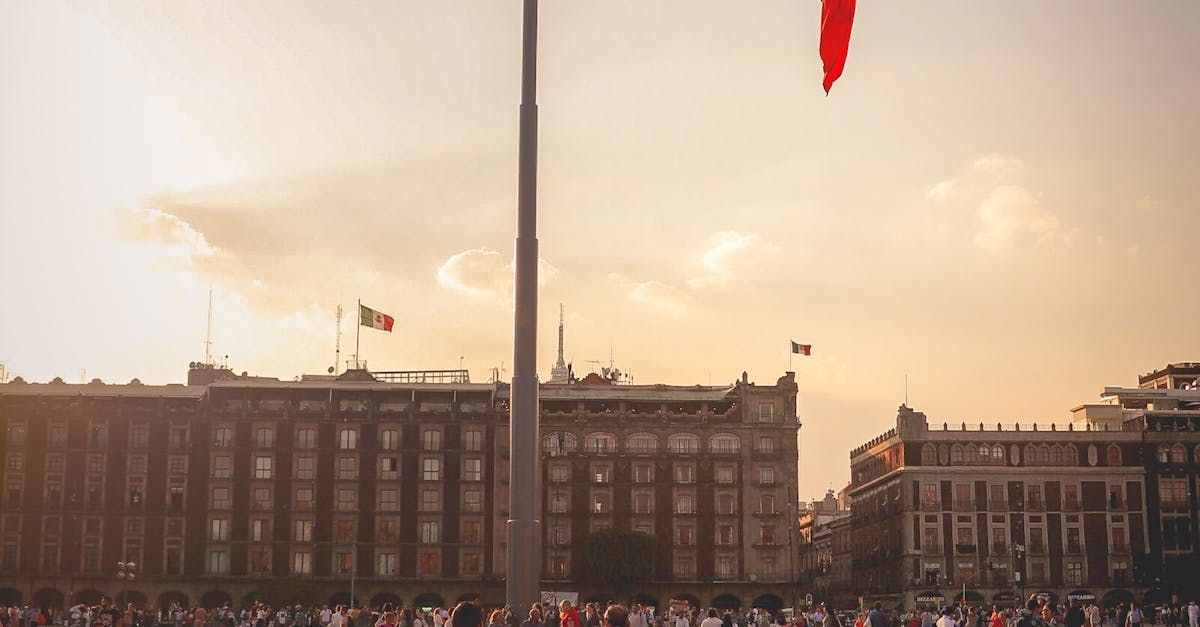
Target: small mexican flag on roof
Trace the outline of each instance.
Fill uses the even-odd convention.
[[[360,304],[360,325],[389,332],[391,333],[395,319],[391,316],[364,306]]]

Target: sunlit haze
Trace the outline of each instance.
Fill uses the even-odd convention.
[[[566,354],[578,373],[611,358],[638,383],[718,384],[741,377],[772,384],[789,366],[789,340],[812,344],[812,356],[791,359],[800,386],[802,499],[847,484],[849,449],[892,425],[904,395],[933,422],[1064,421],[1071,406],[1095,400],[1104,385],[1135,385],[1138,373],[1200,356],[1198,233],[1200,226],[1200,4],[1191,0],[1014,2],[893,0],[860,3],[845,74],[827,98],[821,87],[816,1],[544,1],[541,11],[539,230],[542,260],[538,371],[545,379],[554,360],[558,303],[566,308]],[[0,363],[27,380],[183,382],[188,362],[203,359],[209,288],[214,291],[213,350],[235,370],[284,379],[333,366],[336,305],[345,307],[342,360],[354,351],[355,300],[396,317],[394,333],[363,329],[361,356],[376,370],[467,367],[477,382],[512,360],[512,255],[515,226],[520,2],[448,2],[0,2]]]

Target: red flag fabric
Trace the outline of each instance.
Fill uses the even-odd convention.
[[[823,85],[827,95],[833,84],[842,74],[846,60],[856,4],[856,0],[822,0],[822,12],[820,42],[820,55],[823,62],[824,72]]]

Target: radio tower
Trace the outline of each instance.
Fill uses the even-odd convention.
[[[212,327],[213,305],[213,296],[212,287],[210,286],[208,302],[208,307],[207,324],[205,346],[205,357],[204,364],[210,366],[213,364],[212,357]]]

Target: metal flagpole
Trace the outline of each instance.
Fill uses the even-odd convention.
[[[541,562],[540,522],[537,517],[538,489],[538,385],[536,374],[537,283],[538,245],[536,234],[537,118],[536,89],[537,0],[523,0],[521,99],[519,114],[519,150],[518,211],[515,264],[514,365],[511,389],[510,416],[510,513],[506,567],[506,599],[513,608],[527,607],[540,599],[538,587]]]
[[[355,369],[361,369],[360,365],[361,361],[359,351],[359,342],[362,324],[361,323],[361,299],[358,299],[357,302],[356,319],[357,317],[356,332]]]

